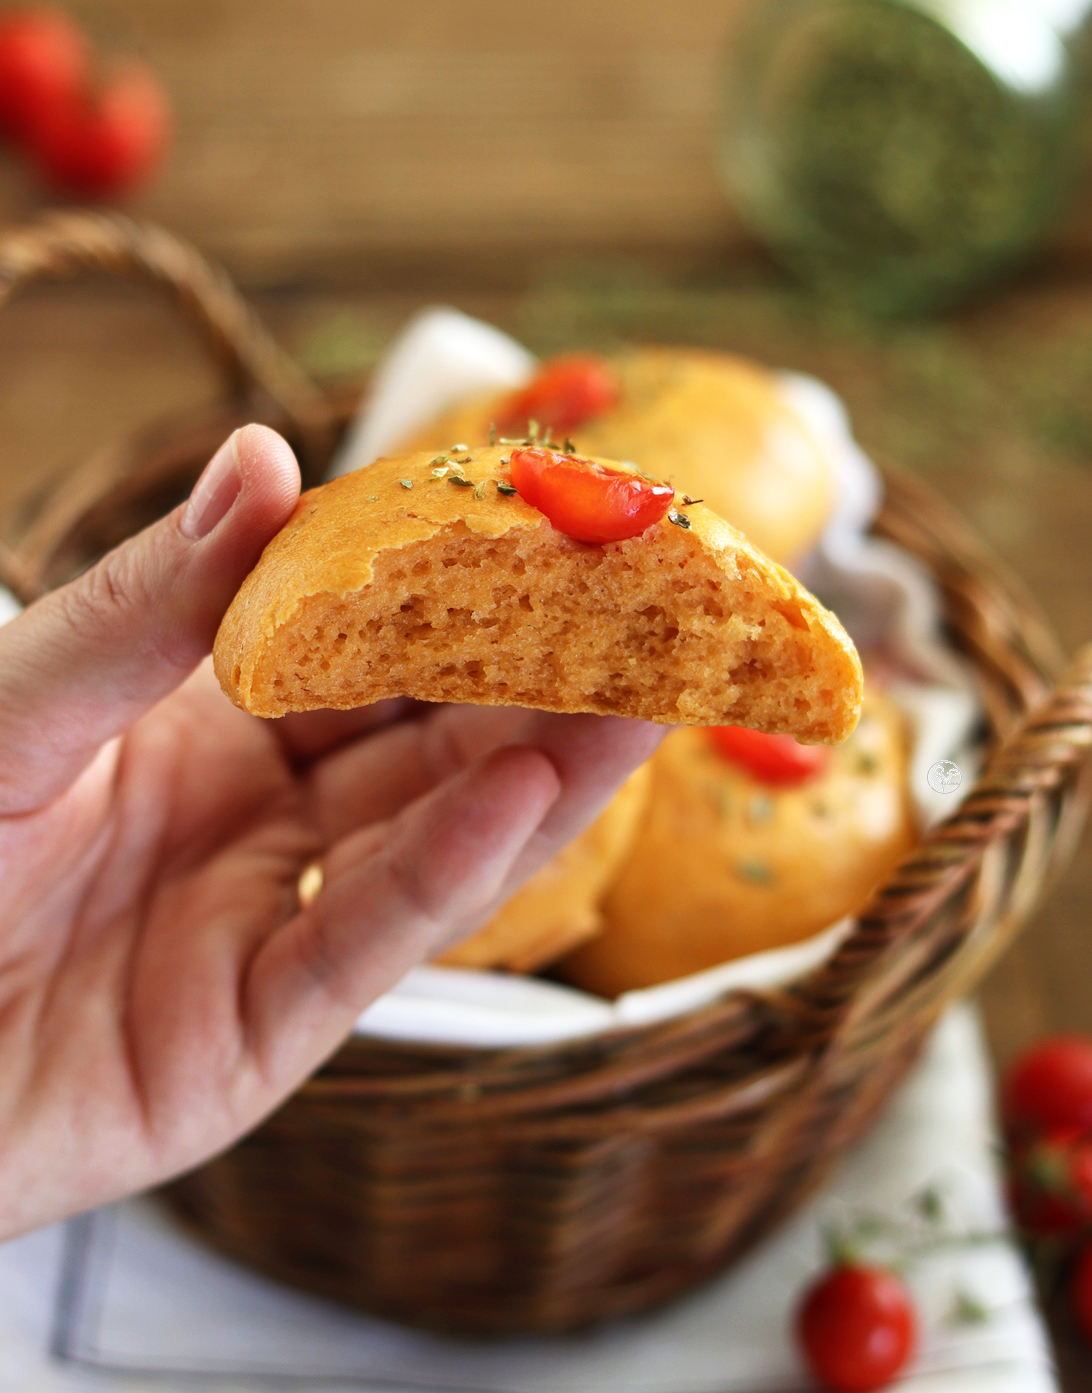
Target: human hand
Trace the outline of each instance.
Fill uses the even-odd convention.
[[[596,815],[628,773],[652,752],[662,731],[639,722],[481,707],[428,707],[401,701],[348,713],[319,712],[264,723],[234,708],[219,690],[206,659],[221,616],[264,545],[288,518],[299,494],[299,471],[287,445],[271,431],[251,425],[220,449],[186,504],[0,630],[0,1238],[167,1179],[225,1147],[269,1112],[337,1046],[364,1007],[419,962],[472,929]],[[324,889],[307,909],[298,906],[297,878],[315,858],[324,866]]]

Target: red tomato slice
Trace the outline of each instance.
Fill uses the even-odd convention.
[[[610,367],[600,359],[588,354],[572,354],[556,358],[544,364],[533,380],[525,387],[512,394],[500,409],[497,426],[501,434],[523,435],[532,419],[558,436],[565,435],[586,421],[610,409],[618,399],[619,391],[616,378]]]
[[[787,734],[768,734],[737,726],[709,727],[708,734],[718,753],[741,767],[759,781],[776,786],[793,787],[817,776],[825,769],[829,759],[829,751],[826,747],[801,745]]]
[[[523,500],[543,513],[555,528],[578,541],[600,544],[636,536],[661,519],[667,512],[674,498],[674,489],[631,473],[610,470],[593,461],[539,447],[527,447],[514,450],[509,461],[512,482]]]

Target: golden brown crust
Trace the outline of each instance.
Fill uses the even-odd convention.
[[[633,539],[601,546],[581,544],[556,531],[540,512],[496,486],[509,486],[505,449],[485,447],[462,457],[462,486],[428,452],[379,462],[304,495],[291,521],[270,543],[228,610],[216,639],[213,656],[220,683],[235,703],[262,717],[321,707],[352,708],[393,695],[639,717],[666,723],[740,723],[816,741],[842,740],[857,721],[861,687],[860,660],[840,624],[797,581],[701,504],[686,510],[689,528],[664,519]]]
[[[644,821],[605,900],[603,932],[561,963],[562,975],[577,986],[607,997],[681,977],[734,958],[801,941],[858,909],[914,844],[914,826],[907,786],[907,743],[902,716],[888,701],[869,694],[856,733],[833,753],[822,776],[795,789],[777,790],[760,783],[716,752],[705,731],[687,730],[671,734],[653,759],[653,787]]]
[[[611,358],[619,378],[620,396],[615,407],[571,432],[575,447],[582,453],[622,460],[637,460],[647,472],[704,501],[770,557],[784,563],[803,556],[816,542],[829,516],[834,496],[833,472],[825,450],[798,413],[789,406],[774,372],[738,356],[681,348],[641,348]],[[432,423],[404,445],[407,450],[446,448],[450,443],[484,444],[506,394],[490,394],[468,401]]]
[[[632,774],[597,819],[522,887],[480,930],[436,959],[442,964],[476,969],[501,968],[513,972],[528,973],[547,965],[600,931],[602,923],[599,901],[629,849],[648,798],[651,782],[651,766],[646,763]]]

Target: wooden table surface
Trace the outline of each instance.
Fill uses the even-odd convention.
[[[667,281],[606,265],[597,271],[564,272],[516,292],[460,289],[449,299],[518,333],[539,350],[627,337],[695,340],[750,352],[778,364],[820,373],[846,398],[865,447],[920,471],[952,499],[1036,595],[1067,648],[1092,638],[1092,425],[1079,389],[1092,365],[1092,281],[1040,277],[938,326],[879,331],[820,313],[790,294],[760,265],[711,279]],[[98,445],[168,411],[192,409],[216,396],[217,387],[190,335],[158,301],[127,289],[96,284],[34,290],[17,299],[0,320],[0,526],[34,490]],[[1092,840],[1087,835],[1070,868],[980,991],[992,1052],[1000,1065],[1035,1036],[1056,1029],[1092,1030]],[[421,302],[421,288],[409,285],[395,293],[284,292],[259,296],[258,305],[283,342],[316,369],[345,372],[368,366],[404,315]],[[1092,1388],[1092,1362],[1059,1314],[1055,1323],[1068,1393]]]

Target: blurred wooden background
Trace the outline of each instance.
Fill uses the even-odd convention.
[[[177,144],[168,168],[135,207],[196,241],[250,285],[305,281],[365,285],[397,280],[515,282],[549,257],[626,251],[668,263],[721,262],[745,241],[717,183],[713,134],[719,72],[748,0],[447,0],[158,0],[67,0],[102,46],[142,53],[166,81],[177,109]],[[38,197],[22,175],[5,166],[0,173],[0,220],[11,221]],[[1079,208],[1058,241],[1068,255],[1092,259],[1092,206]]]

